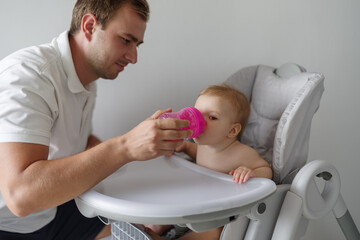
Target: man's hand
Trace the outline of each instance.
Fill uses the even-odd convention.
[[[182,145],[183,139],[192,135],[192,130],[178,130],[188,126],[189,122],[185,120],[173,119],[156,119],[162,114],[172,110],[168,109],[166,110],[160,110],[156,112],[150,117],[141,123],[129,132],[123,136],[123,143],[126,149],[127,155],[130,161],[138,160],[138,161],[151,159],[162,155],[166,155],[174,152],[176,148]]]

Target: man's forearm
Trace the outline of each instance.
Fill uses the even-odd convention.
[[[102,142],[99,138],[92,134],[90,135],[89,135],[87,144],[86,149],[86,150],[91,148],[101,143]]]
[[[10,209],[15,214],[19,216],[25,216],[31,213],[57,206],[76,197],[80,194],[94,186],[99,182],[128,162],[126,157],[122,152],[121,144],[115,141],[121,140],[117,138],[107,141],[81,153],[60,159],[50,160],[46,160],[45,153],[43,157],[38,156],[36,161],[29,162],[25,156],[26,152],[34,157],[34,153],[43,151],[44,146],[33,144],[13,143],[13,145],[7,145],[6,149],[24,153],[16,159],[11,159],[10,154],[7,160],[3,156],[2,163],[9,161],[18,161],[19,164],[7,165],[12,167],[5,172],[2,172],[0,179],[1,183],[0,187],[5,201]]]

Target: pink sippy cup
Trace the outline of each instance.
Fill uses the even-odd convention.
[[[170,118],[185,120],[189,120],[189,126],[185,128],[182,128],[185,130],[190,129],[193,131],[193,135],[187,138],[195,138],[199,136],[203,131],[205,126],[205,121],[203,116],[199,110],[193,107],[186,107],[177,112],[173,112],[165,113],[161,115],[158,117],[159,119]]]

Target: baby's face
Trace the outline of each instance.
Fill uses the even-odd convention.
[[[197,144],[204,145],[213,145],[219,143],[226,138],[231,129],[234,122],[234,116],[235,114],[233,108],[229,102],[225,99],[221,97],[217,96],[207,95],[200,95],[196,102],[195,107],[203,114],[205,121],[205,128],[203,133],[198,137],[194,139]]]

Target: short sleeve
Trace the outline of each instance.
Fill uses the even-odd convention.
[[[57,114],[57,108],[55,92],[52,83],[39,73],[23,64],[16,64],[0,72],[0,142],[20,142],[35,143],[49,146],[52,126]]]

